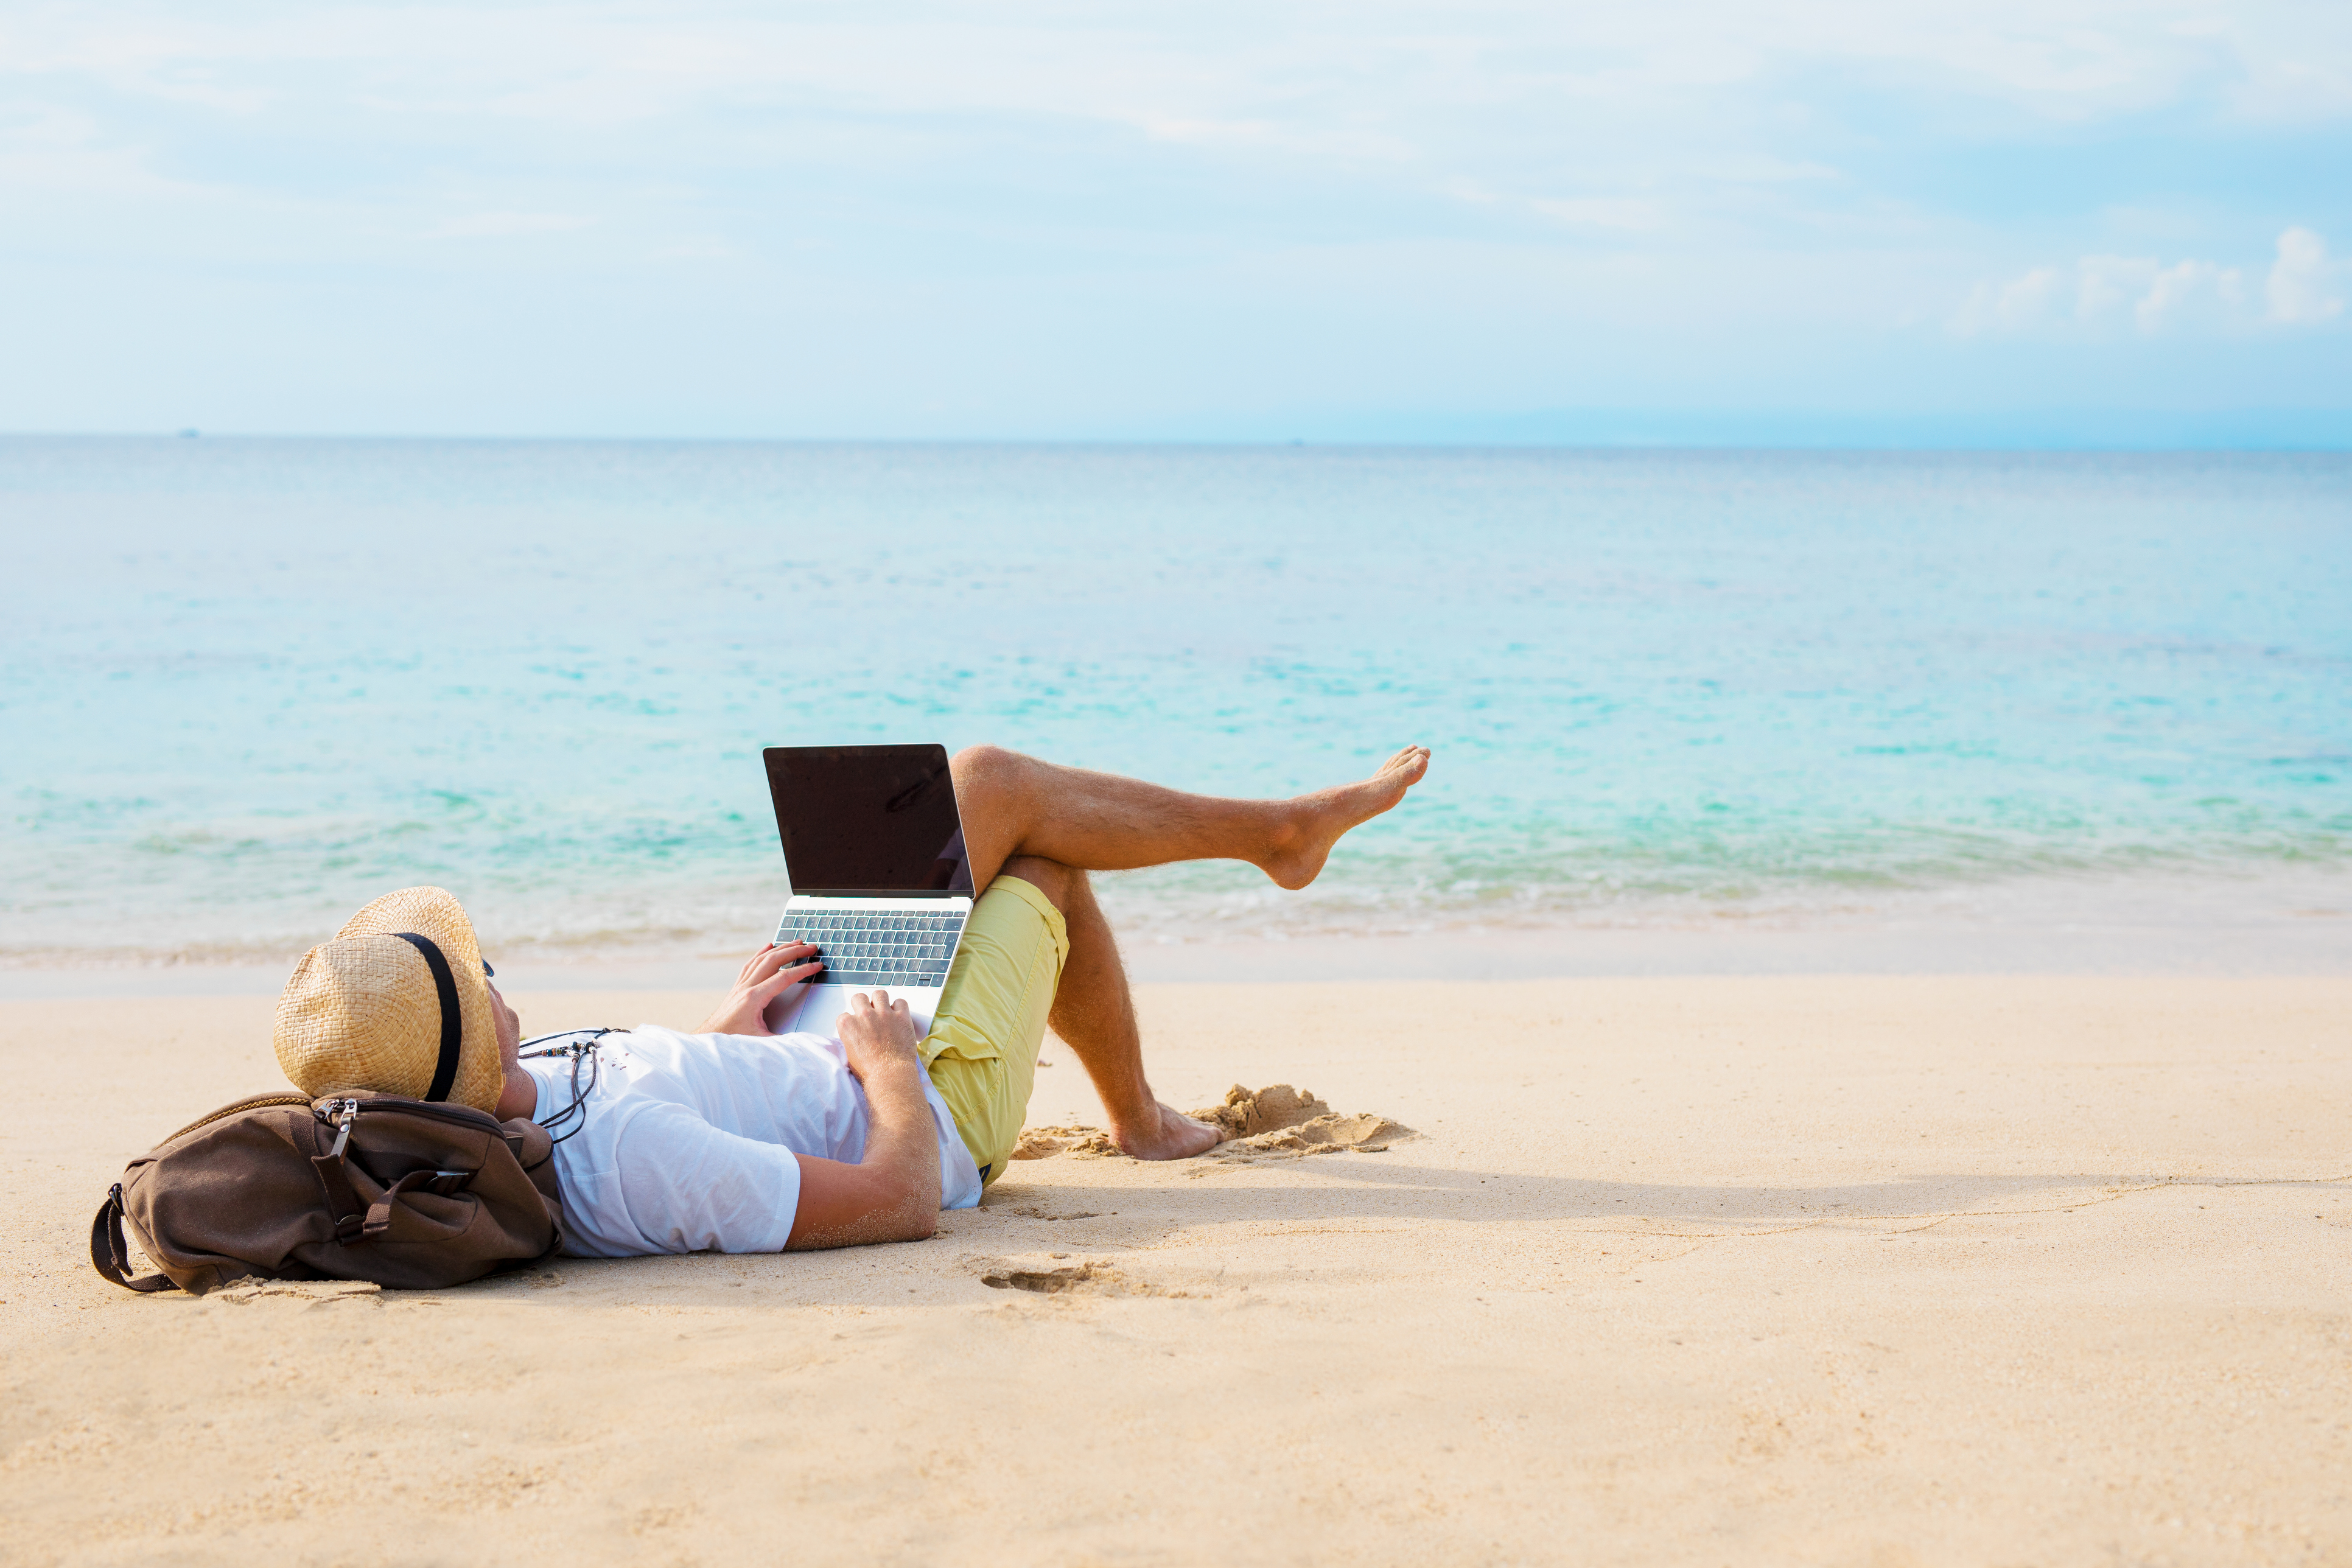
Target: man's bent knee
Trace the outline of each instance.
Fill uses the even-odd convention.
[[[1084,879],[1085,873],[1059,862],[1030,855],[1016,855],[1008,858],[1000,868],[999,875],[1013,877],[1036,888],[1057,910],[1067,912],[1076,886]]]
[[[950,773],[960,797],[969,792],[980,793],[1004,786],[1031,761],[1021,754],[990,743],[964,747],[950,759]]]

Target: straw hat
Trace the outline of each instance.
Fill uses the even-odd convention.
[[[475,932],[455,897],[437,888],[417,887],[385,895],[356,913],[331,942],[313,948],[302,958],[278,1000],[273,1042],[278,1062],[295,1087],[314,1098],[344,1091],[373,1091],[494,1110],[503,1087],[503,1071],[488,988]]]

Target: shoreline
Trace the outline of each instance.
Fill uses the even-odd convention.
[[[1495,979],[1616,973],[2352,973],[2352,865],[2105,877],[2055,876],[1903,889],[1822,889],[1803,899],[1765,893],[1731,900],[1625,898],[1555,907],[1513,900],[1469,910],[1400,889],[1393,902],[1372,905],[1323,882],[1289,893],[1252,877],[1214,896],[1170,889],[1156,871],[1102,874],[1097,884],[1106,911],[1137,978],[1334,979],[1390,976],[1425,953],[1462,978]],[[597,984],[614,971],[652,987],[723,983],[765,939],[786,891],[779,887],[752,899],[725,887],[667,894],[657,910],[621,887],[602,905],[519,901],[507,891],[458,888],[493,963],[556,985]],[[138,922],[95,926],[83,915],[52,924],[37,942],[22,926],[0,933],[0,996],[69,994],[70,975],[131,976],[122,994],[168,994],[152,977],[180,973],[196,994],[233,994],[289,971],[303,950],[330,937],[349,909],[257,931],[215,924],[233,906],[158,939]],[[113,929],[141,932],[136,943],[102,940]]]
[[[2267,978],[2352,976],[2352,915],[2330,909],[2200,926],[2112,918],[1998,926],[1979,918],[1829,924],[1726,920],[1713,929],[1608,926],[1436,930],[1414,934],[1262,936],[1178,942],[1121,933],[1121,953],[1136,984],[1309,984],[1417,979],[1492,982],[1651,976],[2192,976]],[[78,998],[276,995],[298,953],[278,963],[0,965],[0,1002]],[[503,990],[725,990],[751,947],[740,955],[624,949],[550,959],[530,953],[498,964]]]

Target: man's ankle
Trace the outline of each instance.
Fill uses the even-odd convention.
[[[1149,1098],[1139,1107],[1107,1112],[1113,1132],[1147,1131],[1157,1128],[1160,1119],[1160,1106],[1156,1098]]]

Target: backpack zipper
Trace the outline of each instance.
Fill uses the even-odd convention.
[[[281,1106],[312,1108],[314,1116],[323,1122],[332,1120],[330,1111],[317,1109],[310,1097],[296,1092],[253,1095],[218,1109],[171,1134],[157,1146],[173,1142],[215,1122],[249,1110]],[[396,1107],[377,1107],[479,1130],[499,1131],[497,1119],[471,1108],[408,1100]],[[355,1099],[330,1099],[326,1103],[343,1117],[337,1124],[346,1138],[351,1119],[370,1107]],[[339,1137],[338,1151],[343,1146]]]
[[[467,1107],[401,1100],[394,1103],[363,1102],[356,1099],[328,1099],[325,1109],[314,1109],[314,1115],[322,1122],[332,1121],[346,1135],[352,1121],[367,1110],[379,1110],[440,1121],[478,1131],[499,1131],[499,1123],[488,1113]]]
[[[338,1117],[336,1121],[337,1134],[329,1157],[337,1160],[341,1159],[348,1143],[351,1131],[360,1110],[360,1102],[352,1098],[340,1101]],[[323,1112],[314,1111],[314,1115],[323,1116]]]

